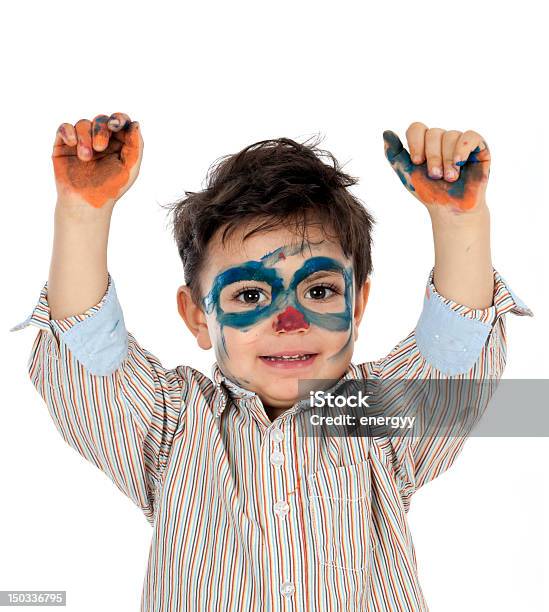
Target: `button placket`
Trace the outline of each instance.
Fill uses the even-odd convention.
[[[275,427],[271,432],[270,436],[272,443],[272,451],[270,457],[270,461],[272,465],[276,468],[280,468],[284,462],[284,455],[281,451],[281,443],[284,437],[283,433],[280,429]]]
[[[272,429],[271,433],[271,437],[273,441],[277,443],[281,443],[282,442],[284,438],[284,434],[280,428],[276,427]]]
[[[285,518],[289,511],[289,505],[287,501],[283,500],[278,500],[274,505],[274,509],[275,515],[276,513],[279,518]]]
[[[279,427],[275,426],[269,431],[270,447],[270,462],[276,472],[280,470],[285,460],[285,456],[283,452],[283,447],[284,433]],[[290,509],[290,505],[286,499],[279,499],[272,504],[272,510],[280,523],[280,529],[284,530],[289,528],[290,526],[287,522]],[[295,584],[292,580],[286,579],[280,585],[280,595],[286,599],[293,597],[296,589]],[[279,473],[277,480],[283,476]],[[285,486],[281,492],[284,494]],[[284,537],[281,541],[285,541]]]
[[[270,456],[270,460],[271,464],[277,468],[280,468],[284,462],[284,457],[283,453],[278,450],[274,450],[271,454]]]
[[[284,581],[281,585],[280,589],[281,593],[284,597],[290,597],[294,594],[295,590],[295,586],[293,582],[291,581]]]

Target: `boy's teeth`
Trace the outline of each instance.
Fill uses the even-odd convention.
[[[292,356],[279,356],[275,357],[267,356],[264,358],[271,360],[279,360],[283,359],[290,360],[305,360],[309,358],[311,354],[304,354],[306,355]]]

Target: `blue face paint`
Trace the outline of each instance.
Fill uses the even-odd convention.
[[[334,331],[340,331],[348,329],[351,318],[350,314],[351,306],[352,272],[350,267],[345,269],[338,261],[328,257],[319,256],[308,259],[300,269],[295,272],[289,287],[288,292],[289,304],[301,312],[309,323]],[[309,276],[319,270],[326,271],[338,271],[343,275],[345,282],[345,289],[344,293],[345,301],[345,309],[339,313],[318,313],[298,303],[295,295],[295,291],[298,285]]]
[[[321,256],[309,258],[300,269],[296,271],[288,287],[284,287],[283,279],[274,268],[268,267],[283,258],[286,251],[284,247],[267,254],[259,261],[252,260],[223,271],[216,276],[208,293],[203,299],[204,310],[209,314],[214,311],[221,330],[222,344],[226,354],[228,354],[223,330],[226,325],[247,332],[255,324],[268,318],[290,306],[300,311],[307,322],[332,331],[342,331],[350,328],[352,317],[352,287],[353,279],[351,266],[345,267],[333,258]],[[346,306],[342,312],[332,313],[319,313],[304,306],[297,300],[296,291],[298,285],[310,275],[321,270],[341,272],[345,282],[344,298]],[[225,312],[222,307],[220,298],[222,290],[230,284],[243,280],[260,281],[269,285],[271,289],[271,299],[268,305],[255,307],[244,312]]]
[[[415,187],[409,179],[410,175],[414,172],[415,168],[409,154],[403,146],[397,135],[390,131],[384,131],[385,154],[403,185],[410,191],[415,191]]]
[[[296,254],[302,250],[300,246],[296,246],[292,247],[288,246],[283,246],[261,257],[261,260],[265,266],[270,266],[274,265],[279,261]]]

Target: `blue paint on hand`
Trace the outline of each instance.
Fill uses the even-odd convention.
[[[456,162],[457,167],[458,166],[462,166],[466,164],[468,162],[476,163],[480,163],[480,161],[477,157],[476,154],[480,152],[480,148],[478,145],[469,155],[466,161],[460,161]]]
[[[386,157],[403,184],[409,191],[415,191],[415,187],[409,179],[410,175],[416,170],[416,166],[412,162],[409,152],[404,147],[400,139],[397,134],[389,130],[383,132],[385,148],[385,153]]]

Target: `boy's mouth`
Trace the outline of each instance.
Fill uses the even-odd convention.
[[[319,353],[311,353],[300,351],[279,351],[281,352],[260,356],[260,358],[266,365],[277,367],[303,367],[311,364]]]

